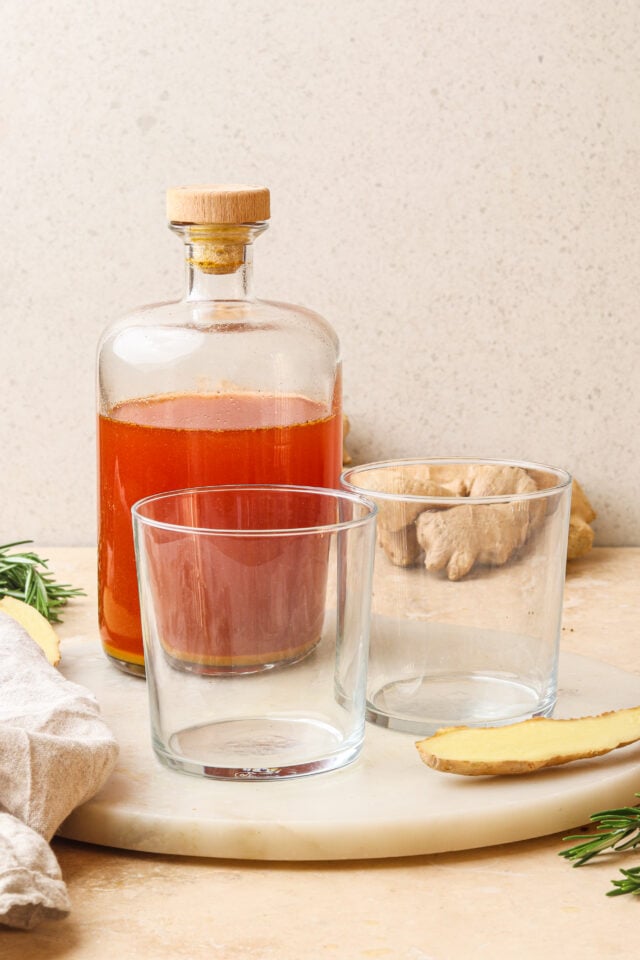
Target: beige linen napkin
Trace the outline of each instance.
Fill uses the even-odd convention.
[[[29,929],[45,918],[65,916],[70,908],[68,894],[49,842],[58,827],[74,808],[92,797],[103,785],[114,766],[118,752],[114,737],[101,717],[97,701],[88,690],[67,680],[49,664],[40,648],[12,618],[0,613],[0,924]]]

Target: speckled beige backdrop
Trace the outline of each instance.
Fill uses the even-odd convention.
[[[2,255],[0,291],[0,541],[28,537],[53,544],[91,544],[95,540],[94,352],[102,327],[135,304],[178,296],[182,281],[181,249],[164,224],[164,189],[169,183],[226,180],[263,182],[272,188],[273,228],[257,243],[256,267],[259,296],[303,302],[328,316],[342,339],[352,455],[358,460],[403,455],[477,455],[534,459],[565,466],[580,478],[599,512],[597,543],[640,544],[640,512],[637,493],[640,333],[640,6],[636,0],[326,0],[322,4],[292,0],[57,0],[1,0],[3,51],[0,61],[0,228]]]

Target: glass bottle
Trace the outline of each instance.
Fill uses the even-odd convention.
[[[337,488],[342,458],[341,373],[338,339],[329,324],[317,314],[300,306],[254,299],[252,282],[252,243],[268,226],[270,199],[267,188],[232,185],[171,188],[166,195],[169,225],[184,241],[187,283],[182,300],[141,307],[108,328],[101,338],[98,354],[98,484],[99,502],[98,579],[100,631],[106,655],[124,671],[144,675],[144,665],[130,506],[144,496],[180,488],[233,483],[280,483]]]

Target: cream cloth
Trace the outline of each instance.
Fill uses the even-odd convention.
[[[115,739],[101,717],[97,701],[88,690],[67,680],[49,664],[40,648],[12,618],[0,613],[0,924],[29,929],[45,918],[65,916],[71,907],[58,864],[49,843],[57,828],[75,807],[88,800],[101,788],[115,765],[118,749]]]

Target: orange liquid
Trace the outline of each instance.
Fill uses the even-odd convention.
[[[257,493],[252,487],[227,488],[196,490],[165,500],[156,500],[142,509],[150,520],[185,525],[178,536],[175,530],[142,523],[138,529],[139,548],[144,559],[144,589],[149,617],[147,627],[154,649],[175,665],[199,673],[253,672],[278,663],[295,661],[312,649],[320,639],[324,619],[331,536],[324,527],[337,520],[335,499],[260,488]],[[272,531],[267,535],[235,535],[239,529]],[[308,533],[272,533],[282,528],[306,529]],[[216,534],[193,533],[194,528],[216,530]]]
[[[338,486],[342,455],[342,424],[337,401],[333,414],[327,417],[320,405],[304,397],[288,396],[196,394],[159,396],[117,404],[107,415],[98,418],[100,524],[98,554],[99,623],[104,648],[110,656],[135,665],[144,661],[130,508],[135,501],[152,494],[180,488],[233,483],[280,483],[327,487]]]

